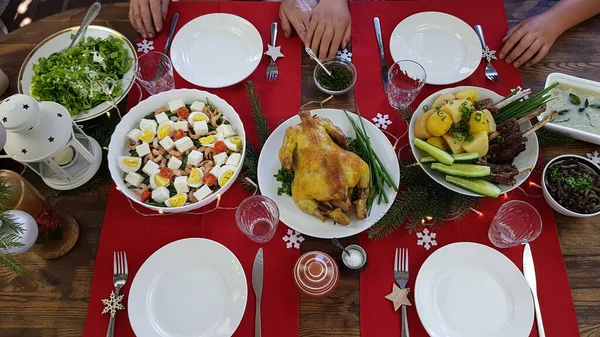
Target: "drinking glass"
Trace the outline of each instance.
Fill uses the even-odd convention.
[[[537,210],[531,205],[522,201],[509,201],[501,206],[491,224],[488,234],[490,241],[496,246],[500,248],[507,248],[516,246],[530,242],[534,240],[540,235],[542,228],[542,220]]]
[[[174,89],[174,84],[173,67],[171,61],[167,55],[159,52],[148,52],[147,54],[141,55],[138,59],[137,67],[135,70],[135,76],[139,83],[147,90],[150,95],[154,95],[166,91]]]
[[[236,212],[236,221],[239,228],[250,239],[258,243],[265,243],[272,239],[276,231],[279,220],[279,209],[273,200],[264,196],[256,195],[245,199],[239,206]]]
[[[426,80],[426,73],[424,68],[417,62],[409,60],[402,60],[396,63],[388,70],[388,100],[390,105],[396,109],[407,109],[422,89]]]

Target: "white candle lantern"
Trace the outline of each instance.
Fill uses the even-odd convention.
[[[60,104],[53,102],[38,102],[28,95],[16,94],[4,100],[0,106],[0,120],[6,131],[6,142],[4,149],[9,157],[27,166],[39,175],[49,187],[59,190],[68,190],[81,186],[91,179],[98,170],[102,159],[102,150],[98,143],[92,138],[87,136],[72,119],[68,111]]]

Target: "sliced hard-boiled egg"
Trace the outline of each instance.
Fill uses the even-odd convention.
[[[142,134],[146,133],[151,132],[155,133],[158,125],[156,121],[151,119],[145,119],[145,118],[140,121],[140,129],[142,132]]]
[[[187,200],[187,195],[182,193],[181,194],[177,194],[174,196],[166,200],[165,201],[166,206],[171,207],[180,207],[184,205]]]
[[[196,188],[201,186],[202,184],[203,173],[200,169],[193,167],[195,168],[192,168],[189,175],[187,179],[187,184],[191,187]]]
[[[126,173],[135,172],[141,167],[142,162],[142,158],[138,157],[119,156],[121,157],[118,157],[118,163],[119,167],[122,171]]]
[[[149,131],[147,132],[143,132],[141,137],[138,139],[144,143],[149,143],[153,141],[155,136],[155,132],[153,131]]]
[[[225,165],[221,167],[220,168],[218,174],[218,180],[219,186],[223,186],[231,179],[235,172],[236,168],[235,166],[229,165]]]
[[[170,121],[168,121],[163,123],[158,127],[157,134],[158,138],[162,140],[164,138],[171,135],[174,129],[174,123]]]
[[[189,124],[194,125],[194,122],[203,121],[210,122],[210,120],[208,116],[203,112],[199,111],[195,111],[197,112],[193,112],[189,115],[188,120]]]
[[[237,136],[232,136],[234,137],[226,138],[225,137],[224,142],[229,150],[233,151],[238,152],[241,150],[242,146],[243,143],[241,138]]]
[[[169,186],[170,182],[170,179],[162,176],[160,174],[160,170],[155,170],[150,176],[150,185],[152,189],[156,189],[159,187],[165,187]]]
[[[216,137],[213,135],[208,135],[210,136],[202,137],[199,140],[199,142],[203,145],[213,144],[216,140]]]

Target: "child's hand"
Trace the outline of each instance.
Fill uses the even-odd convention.
[[[502,41],[504,45],[499,54],[499,59],[505,59],[507,63],[512,63],[514,67],[518,67],[524,64],[527,67],[537,63],[546,55],[556,40],[563,32],[555,27],[559,26],[557,22],[553,22],[552,17],[546,13],[535,16],[523,21],[508,31]]]
[[[308,30],[306,43],[321,60],[334,57],[341,45],[344,49],[350,40],[351,32],[351,20],[347,0],[322,0],[313,12]]]

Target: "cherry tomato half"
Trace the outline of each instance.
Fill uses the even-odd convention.
[[[145,191],[141,193],[140,196],[141,201],[144,202],[150,199],[150,198],[152,194],[150,191]]]
[[[214,185],[215,184],[217,180],[216,176],[210,173],[208,173],[204,175],[202,179],[202,183],[210,187]]]
[[[177,113],[178,117],[186,119],[189,117],[189,110],[185,107],[180,107],[177,111]]]
[[[182,138],[186,135],[185,134],[184,130],[178,129],[174,131],[171,137],[173,140],[177,140]]]
[[[170,178],[172,176],[173,172],[173,170],[167,167],[160,169],[160,176],[164,177],[165,178]]]
[[[228,149],[226,144],[222,141],[217,141],[214,145],[214,150],[218,153],[226,152],[227,150]]]

